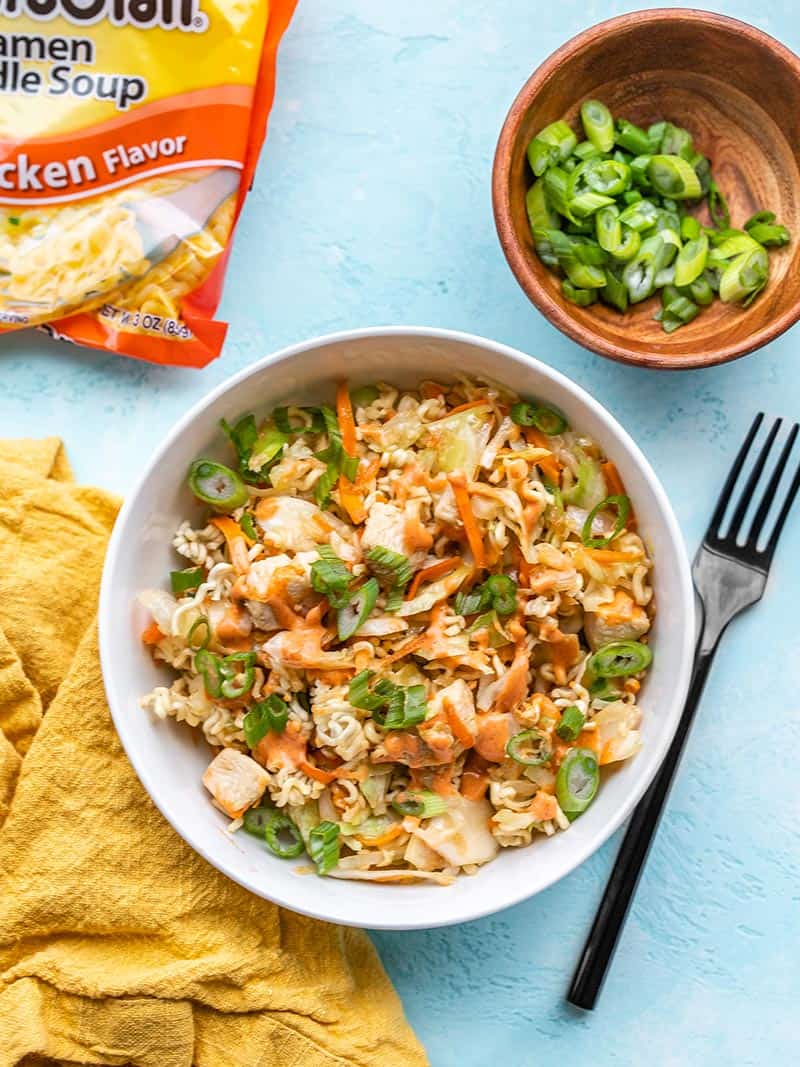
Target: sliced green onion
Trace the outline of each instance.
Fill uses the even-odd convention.
[[[368,551],[366,557],[371,569],[382,584],[392,587],[404,586],[411,580],[413,569],[407,557],[383,546],[378,545]]]
[[[730,213],[726,199],[720,190],[715,181],[711,180],[708,191],[709,211],[712,219],[715,225],[722,228],[726,228],[730,226]]]
[[[407,791],[396,796],[391,803],[392,808],[399,814],[404,816],[409,815],[422,819],[432,818],[444,814],[447,810],[448,805],[444,798],[433,792],[425,790],[426,791]]]
[[[714,291],[706,276],[707,272],[704,272],[703,276],[696,279],[689,285],[689,294],[691,298],[697,305],[704,306],[708,306],[713,302],[714,296]]]
[[[565,298],[575,305],[585,307],[590,306],[597,301],[597,290],[576,288],[568,279],[562,279],[561,288],[563,294]]]
[[[337,633],[340,641],[348,640],[366,621],[374,608],[380,591],[378,581],[374,578],[369,578],[337,611]]]
[[[662,120],[651,125],[646,132],[651,145],[651,152],[657,153],[662,151],[662,143],[668,123]]]
[[[555,731],[558,737],[563,740],[569,742],[575,741],[583,728],[585,721],[585,717],[576,705],[566,707],[563,711],[561,719]]]
[[[535,234],[537,230],[548,229],[560,229],[561,223],[559,214],[551,209],[548,203],[543,179],[539,178],[533,184],[526,195],[526,209],[531,230]]]
[[[787,228],[782,225],[775,225],[762,223],[758,223],[749,227],[748,232],[751,236],[755,240],[764,246],[773,247],[780,247],[789,243],[790,239],[790,234]]]
[[[699,238],[702,232],[702,228],[697,219],[690,215],[685,215],[681,221],[680,232],[681,238],[685,241],[691,241]]]
[[[325,820],[310,830],[308,837],[308,851],[312,860],[316,865],[318,874],[325,875],[338,864],[340,852],[339,833],[339,828],[335,823]]]
[[[768,259],[766,250],[760,246],[752,252],[745,252],[733,259],[721,275],[719,294],[722,302],[733,302],[741,300],[754,291],[760,290],[766,282],[768,274]]]
[[[352,390],[350,394],[351,403],[354,408],[363,407],[367,407],[374,403],[378,398],[380,394],[378,388],[372,385],[365,385]]]
[[[247,488],[238,474],[225,465],[204,459],[193,461],[188,475],[189,487],[196,497],[220,511],[232,511],[246,504],[249,496]]]
[[[497,574],[489,577],[484,585],[489,592],[494,610],[500,615],[511,615],[517,610],[517,585],[510,576],[503,574]]]
[[[454,611],[458,614],[464,616],[475,614],[484,611],[491,603],[492,599],[491,594],[485,583],[467,592],[459,591],[454,599]]]
[[[589,692],[592,700],[614,701],[618,700],[620,696],[620,689],[613,679],[605,678],[600,678],[591,682],[589,686]]]
[[[616,274],[609,270],[606,273],[606,285],[599,292],[601,300],[623,312],[627,310],[629,303],[628,291],[623,282]]]
[[[605,548],[619,535],[626,525],[630,512],[630,501],[628,496],[618,494],[609,496],[597,504],[590,512],[583,526],[581,535],[583,546],[591,548]],[[598,512],[612,508],[616,509],[616,520],[612,532],[606,537],[592,537],[593,524]]]
[[[187,643],[192,650],[206,649],[211,640],[211,626],[208,618],[203,615],[196,619],[190,628],[187,637]]]
[[[549,165],[566,160],[577,144],[577,138],[567,123],[561,119],[550,124],[540,131],[528,147],[528,157],[532,170],[538,178]]]
[[[267,822],[264,831],[264,838],[269,849],[277,856],[285,859],[294,858],[302,854],[305,849],[304,843],[298,827],[288,815],[275,811]],[[336,844],[337,862],[338,860],[338,839]]]
[[[196,590],[202,583],[204,575],[204,569],[200,567],[190,569],[174,571],[170,573],[172,593],[178,596],[187,592]]]
[[[556,795],[559,805],[564,813],[571,820],[584,812],[595,798],[599,784],[599,766],[597,757],[594,752],[588,749],[572,749],[566,756],[560,766],[556,778]]]
[[[353,707],[370,711],[380,708],[385,702],[385,698],[378,694],[370,692],[370,682],[374,673],[366,669],[354,676],[349,685],[348,700]]]
[[[213,698],[218,698],[222,697],[221,688],[222,681],[221,670],[221,659],[215,654],[208,651],[204,646],[195,652],[194,663],[196,671],[201,674],[207,694]]]
[[[640,234],[644,231],[655,225],[658,215],[658,210],[655,204],[649,199],[640,199],[623,210],[620,215],[620,221],[624,225]]]
[[[311,564],[311,584],[313,590],[326,597],[333,608],[340,608],[349,602],[349,586],[353,576],[342,560],[336,554],[330,545],[323,544],[316,547],[320,558]]]
[[[390,706],[383,725],[389,730],[404,729],[418,724],[424,721],[428,711],[425,686],[420,684],[401,689],[403,697],[402,706],[398,700],[390,701]]]
[[[650,155],[639,155],[634,158],[630,165],[630,178],[632,183],[640,189],[644,189],[649,191],[652,187],[648,172],[652,156]]]
[[[762,224],[772,225],[776,220],[776,216],[774,212],[762,210],[755,213],[743,224],[743,229],[748,232],[752,226]]]
[[[577,144],[572,154],[577,160],[583,162],[591,158],[594,158],[603,154],[603,150],[600,149],[589,140],[585,140]]]
[[[588,140],[594,147],[602,152],[610,152],[614,145],[614,121],[609,109],[601,101],[590,99],[583,102],[580,109],[581,121]]]
[[[240,518],[239,523],[240,527],[248,538],[253,541],[258,541],[259,539],[252,514],[245,512]]]
[[[582,219],[587,218],[601,208],[614,203],[612,197],[591,191],[587,191],[579,194],[569,200],[569,208],[572,214]]]
[[[552,755],[552,750],[546,734],[536,729],[528,729],[519,732],[511,737],[506,744],[505,749],[506,754],[517,763],[526,766],[539,766],[549,761]]]
[[[518,402],[512,406],[511,413],[512,421],[523,426],[532,426],[549,436],[561,434],[568,428],[568,422],[561,412],[553,408],[524,402]]]
[[[706,264],[709,248],[709,242],[706,234],[701,234],[698,238],[690,239],[679,251],[675,264],[675,284],[680,287],[690,284],[702,274]]]
[[[613,197],[621,195],[628,188],[631,178],[631,167],[626,164],[611,160],[594,159],[587,162],[584,174],[585,180],[591,190],[597,193]]]
[[[652,144],[647,134],[643,129],[624,119],[618,119],[616,123],[615,138],[615,143],[635,156],[648,154],[652,148]]]
[[[683,158],[673,155],[653,155],[650,161],[647,170],[649,180],[657,192],[672,199],[692,199],[701,196],[700,182],[696,173],[691,165]]]
[[[289,713],[289,708],[283,699],[276,694],[272,694],[264,700],[253,704],[244,717],[242,727],[248,747],[252,749],[270,732],[275,733],[282,733],[287,725]]]
[[[694,152],[692,137],[688,131],[671,123],[666,123],[661,142],[661,153],[665,155],[672,155],[679,156],[688,161]]]
[[[218,672],[221,680],[220,689],[220,695],[226,699],[238,699],[251,689],[255,681],[254,668],[256,661],[256,654],[252,652],[237,652],[229,655],[219,661]]]
[[[267,824],[275,813],[274,807],[266,805],[249,808],[245,813],[243,817],[243,827],[245,831],[263,840],[264,840],[264,834]]]
[[[625,677],[639,673],[647,669],[652,661],[653,655],[650,647],[637,641],[619,641],[607,644],[593,654],[588,661],[587,668],[594,677],[601,678]]]
[[[636,189],[630,189],[625,192],[622,198],[625,204],[630,206],[640,201],[644,198],[642,192]]]

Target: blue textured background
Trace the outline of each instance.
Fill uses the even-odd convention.
[[[669,490],[690,549],[696,545],[725,471],[756,408],[798,417],[800,402],[796,367],[797,329],[752,357],[711,371],[666,375],[617,366],[583,351],[549,326],[521,294],[504,261],[493,228],[489,187],[493,150],[504,114],[522,82],[554,47],[595,21],[643,5],[566,0],[544,5],[526,0],[403,0],[303,0],[281,50],[277,98],[259,174],[239,229],[222,312],[232,325],[223,357],[203,372],[166,369],[52,344],[42,336],[10,336],[2,344],[1,435],[64,435],[79,478],[125,492],[171,422],[214,384],[272,349],[324,331],[380,323],[427,324],[476,331],[528,351],[573,377],[608,406],[642,445]],[[376,935],[375,940],[435,1067],[548,1063],[563,1054],[569,1064],[738,1065],[798,1062],[800,1054],[796,1001],[800,989],[797,748],[800,736],[796,618],[800,510],[782,542],[775,577],[762,604],[734,625],[719,656],[692,739],[599,1008],[592,1016],[572,1012],[562,997],[614,857],[616,839],[565,881],[533,900],[487,920],[440,931]],[[714,8],[752,22],[800,51],[800,26],[792,0],[740,0]]]

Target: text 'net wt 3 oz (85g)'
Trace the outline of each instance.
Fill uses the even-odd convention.
[[[273,98],[277,47],[297,0],[0,0],[0,332],[40,325],[56,337],[161,363],[202,367],[220,353],[227,326],[215,318],[234,226],[253,176]]]

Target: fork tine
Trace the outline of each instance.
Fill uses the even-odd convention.
[[[747,509],[752,500],[757,485],[767,461],[774,442],[781,425],[782,421],[779,417],[773,424],[749,475],[746,484],[739,495],[739,499],[728,528],[727,539],[736,541]]]
[[[753,441],[764,419],[764,412],[759,412],[755,418],[744,442],[732,465],[719,497],[713,514],[709,523],[706,539],[711,536],[719,538],[719,529],[742,465],[746,458]]]
[[[795,423],[792,427],[786,442],[777,461],[773,474],[763,494],[761,502],[754,516],[746,541],[754,548],[756,547],[765,521],[772,505],[782,476],[785,470],[800,427]]]
[[[765,548],[765,554],[769,563],[777,545],[784,524],[786,520],[800,486],[800,463],[797,468],[783,505],[776,521],[773,531]]]

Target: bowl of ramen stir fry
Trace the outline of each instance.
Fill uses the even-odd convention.
[[[671,734],[664,701],[648,701],[665,657],[679,693],[685,683],[692,637],[685,559],[675,537],[653,517],[654,476],[629,460],[561,387],[492,360],[491,371],[478,343],[412,333],[405,338],[413,359],[379,361],[380,336],[370,335],[369,359],[349,359],[335,344],[321,381],[275,389],[274,372],[210,401],[203,418],[218,433],[186,436],[181,464],[170,465],[169,507],[151,507],[144,541],[160,545],[131,606],[137,621],[127,656],[149,664],[126,701],[124,729],[163,749],[178,735],[191,748],[193,781],[182,778],[176,794],[190,792],[193,818],[215,827],[214,849],[246,857],[246,871],[227,872],[279,902],[328,917],[372,925],[429,925],[413,900],[454,896],[454,910],[436,901],[443,922],[474,914],[473,884],[493,911],[490,882],[504,882],[496,907],[530,891],[512,871],[551,872],[604,830],[644,789]],[[382,892],[395,923],[369,913]],[[659,619],[665,610],[678,624],[672,642]],[[439,343],[449,360],[425,358]],[[388,356],[404,338],[396,333],[386,344]]]

